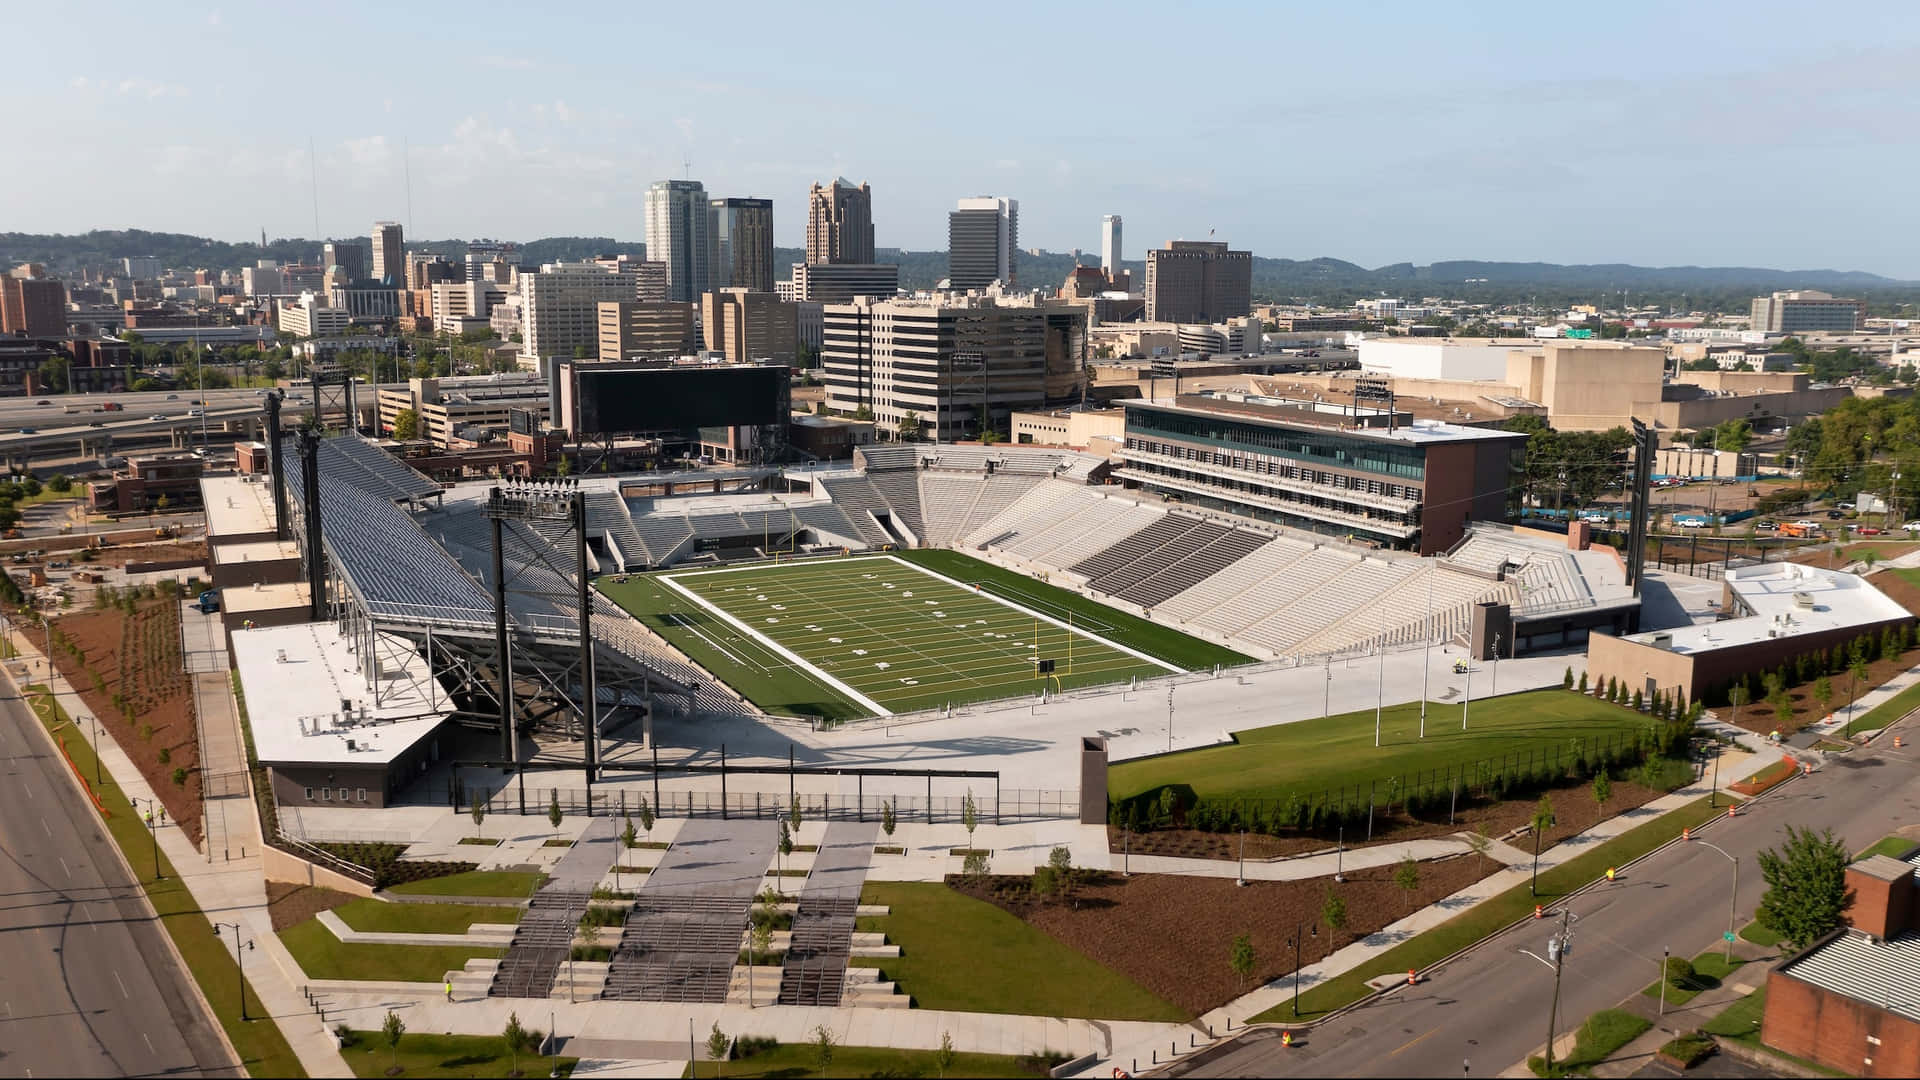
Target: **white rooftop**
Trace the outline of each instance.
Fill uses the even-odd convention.
[[[257,584],[241,587],[229,587],[221,591],[221,606],[227,613],[244,614],[256,612],[279,611],[294,607],[306,607],[309,602],[309,585],[303,581]]]
[[[1909,611],[1857,575],[1792,562],[1728,569],[1724,580],[1741,605],[1753,613],[1746,617],[1679,627],[1657,633],[1671,635],[1671,650],[1678,653],[1697,653],[1750,644],[1767,639],[1863,626],[1909,617]],[[1625,640],[1652,645],[1654,632],[1631,635]]]
[[[203,477],[200,482],[209,540],[217,544],[223,536],[269,533],[275,528],[270,480],[264,476]]]
[[[237,564],[264,561],[281,561],[299,558],[299,547],[292,540],[263,540],[222,545],[214,549],[213,556],[216,564]]]
[[[405,640],[380,632],[373,651],[380,665],[371,689],[366,675],[356,669],[355,658],[331,621],[238,631],[232,633],[232,655],[243,686],[258,757],[265,764],[381,764],[389,762],[437,728],[454,709],[451,700],[429,676],[426,661]]]

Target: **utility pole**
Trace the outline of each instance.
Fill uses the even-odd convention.
[[[1430,569],[1428,573],[1429,582],[1425,642],[1423,653],[1423,679],[1420,712],[1420,738],[1424,740],[1424,728],[1427,716],[1430,679],[1430,662],[1431,646],[1435,635],[1432,622],[1433,610],[1433,596],[1435,571]]]
[[[1564,910],[1561,934],[1548,940],[1548,957],[1542,957],[1538,954],[1523,948],[1516,951],[1539,961],[1553,970],[1555,976],[1554,991],[1550,1008],[1548,1037],[1545,1054],[1545,1074],[1552,1075],[1553,1047],[1557,1025],[1557,1014],[1564,960],[1570,948],[1571,940],[1570,925],[1574,918],[1570,910]],[[1662,979],[1666,978],[1662,970]]]

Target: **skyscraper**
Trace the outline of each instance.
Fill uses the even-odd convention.
[[[949,283],[956,290],[984,288],[997,280],[1008,286],[1017,283],[1014,260],[1017,241],[1018,200],[990,196],[959,199],[956,210],[949,214]]]
[[[697,302],[710,286],[710,205],[701,182],[689,180],[663,180],[654,182],[646,193],[647,254],[650,260],[667,264],[668,299],[681,302]]]
[[[718,198],[711,200],[712,260],[708,290],[732,287],[770,293],[774,286],[772,200],[762,198]]]
[[[528,370],[544,370],[543,363],[549,359],[596,355],[600,344],[599,305],[603,302],[633,301],[636,285],[634,271],[628,268],[611,270],[589,262],[544,264],[537,273],[524,273],[519,277],[522,339],[520,366]]]
[[[405,273],[402,228],[397,222],[377,222],[372,230],[372,279],[384,280],[390,277],[397,283],[401,282]]]
[[[1110,276],[1120,269],[1122,262],[1122,219],[1120,215],[1105,215],[1102,220],[1101,268]]]
[[[366,250],[355,243],[328,242],[323,246],[322,271],[338,266],[341,270],[341,275],[347,282],[359,282],[366,278]]]
[[[1247,315],[1251,309],[1251,252],[1230,250],[1223,241],[1170,241],[1164,249],[1151,249],[1147,252],[1145,285],[1146,317],[1148,321],[1186,323],[1220,323],[1234,317]]]
[[[808,264],[872,264],[874,260],[874,234],[871,216],[870,188],[864,183],[856,187],[844,178],[836,178],[828,186],[812,185],[809,194],[808,224],[805,259]]]

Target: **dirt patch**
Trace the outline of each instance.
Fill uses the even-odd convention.
[[[1715,714],[1746,730],[1763,735],[1778,730],[1784,738],[1843,709],[1849,702],[1920,664],[1920,646],[1914,646],[1891,660],[1874,659],[1868,665],[1868,675],[1857,683],[1849,672],[1828,675],[1832,696],[1824,709],[1812,694],[1817,675],[1805,683],[1788,687],[1792,715],[1783,720],[1772,705],[1761,699],[1741,707],[1736,718],[1730,705],[1717,707]],[[1920,590],[1893,575],[1874,575],[1873,583],[1905,606],[1920,601]],[[1889,585],[1898,585],[1907,595],[1897,595]]]
[[[340,907],[358,898],[352,894],[321,887],[278,882],[267,882],[268,907],[274,931],[278,932],[315,917],[318,913]]]
[[[66,616],[53,621],[53,659],[92,713],[139,768],[170,816],[197,845],[201,836],[201,782],[189,676],[185,673],[176,600],[163,597],[143,602],[132,615],[118,608]],[[175,783],[176,770],[184,770],[183,783]]]
[[[1445,816],[1433,821],[1418,821],[1397,810],[1376,820],[1371,841],[1363,828],[1346,830],[1344,844],[1349,849],[1386,845],[1480,830],[1497,839],[1527,823],[1537,808],[1539,795],[1530,797],[1489,804],[1473,803],[1461,807],[1450,824]],[[1589,782],[1549,791],[1558,824],[1543,834],[1543,847],[1666,794],[1625,780],[1613,780],[1606,804],[1595,804]],[[1236,833],[1213,833],[1187,829],[1164,829],[1134,834],[1129,841],[1122,829],[1108,828],[1110,851],[1120,854],[1130,842],[1131,853],[1203,859],[1232,860],[1239,856],[1240,835]],[[1342,837],[1250,835],[1245,839],[1248,860],[1295,856],[1334,849]]]
[[[1000,907],[1197,1015],[1218,1006],[1265,982],[1295,971],[1295,951],[1288,946],[1304,923],[1309,930],[1298,957],[1301,964],[1317,963],[1330,952],[1469,885],[1499,867],[1496,861],[1464,857],[1420,864],[1419,887],[1410,894],[1395,884],[1393,866],[1351,872],[1336,886],[1330,877],[1288,882],[1252,882],[1242,888],[1227,878],[1097,873],[1076,889],[1074,902],[1034,901],[1027,877],[990,877],[975,883],[949,876],[950,887]],[[1255,955],[1254,975],[1244,982],[1229,968],[1232,940],[1241,933],[1249,934]],[[1346,902],[1346,927],[1334,934],[1319,921],[1329,888]]]

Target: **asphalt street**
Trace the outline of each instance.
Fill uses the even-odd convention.
[[[140,895],[138,885],[128,878],[94,812],[63,773],[69,766],[33,728],[39,725],[22,700],[0,688],[0,940],[0,1077],[240,1076],[219,1038]]]
[[[1734,820],[1718,822],[1700,834],[1702,842],[1674,845],[1636,866],[1618,882],[1591,890],[1571,901],[1573,948],[1563,968],[1558,1031],[1564,1033],[1596,1011],[1612,1007],[1657,980],[1663,946],[1689,958],[1718,944],[1727,925],[1734,878],[1734,862],[1704,845],[1711,842],[1738,859],[1737,924],[1749,922],[1765,887],[1754,856],[1784,840],[1786,825],[1831,829],[1855,851],[1920,818],[1920,750],[1894,748],[1884,739],[1882,745],[1830,760],[1823,770],[1785,785]],[[1517,950],[1547,955],[1546,941],[1561,925],[1556,917],[1502,935],[1444,967],[1412,989],[1397,991],[1311,1030],[1291,1049],[1268,1037],[1247,1040],[1169,1072],[1185,1076],[1342,1076],[1387,1077],[1495,1075],[1538,1051],[1546,1043],[1554,974],[1549,967]],[[1762,985],[1764,969],[1733,979]]]

